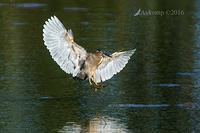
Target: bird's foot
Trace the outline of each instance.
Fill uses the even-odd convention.
[[[104,85],[96,84],[94,85],[95,89],[95,90],[100,89],[102,89],[108,86],[109,85]]]
[[[103,86],[99,84],[95,84],[94,87],[98,89],[102,89],[103,87]]]
[[[98,83],[93,84],[90,82],[89,81],[90,85],[91,86],[95,87],[95,91],[97,91],[97,89],[101,89],[102,91],[103,88],[109,86],[105,84],[104,85],[96,84]]]
[[[90,86],[92,86],[92,82],[90,80],[89,82]]]

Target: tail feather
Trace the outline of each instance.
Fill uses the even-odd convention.
[[[78,81],[82,81],[87,79],[88,77],[88,75],[84,73],[80,72],[82,73],[78,73],[77,76],[73,77],[74,80]]]

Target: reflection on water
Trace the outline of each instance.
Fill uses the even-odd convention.
[[[120,119],[119,119],[108,117],[99,116],[99,118],[96,114],[95,117],[90,118],[90,119],[88,123],[90,124],[86,125],[89,127],[84,127],[82,128],[81,126],[74,122],[66,122],[66,124],[61,130],[57,131],[63,133],[72,132],[76,132],[78,133],[83,132],[94,133],[103,132],[107,133],[112,132],[128,132],[127,126],[123,123],[122,123]]]
[[[1,17],[0,26],[0,115],[0,132],[108,132],[200,132],[200,115],[199,111],[200,97],[200,59],[200,5],[200,0],[186,1],[176,1],[170,2],[166,0],[160,1],[133,1],[129,0],[120,2],[103,0],[86,2],[81,0],[67,1],[59,0],[55,1],[42,1],[42,3],[31,0],[30,3],[13,0],[11,1],[1,1],[0,6]],[[103,49],[110,53],[121,50],[137,49],[136,53],[133,55],[125,69],[111,79],[105,82],[109,86],[95,92],[95,88],[88,86],[88,81],[82,82],[77,82],[73,80],[71,76],[64,73],[52,59],[43,43],[42,36],[42,29],[45,20],[54,14],[63,22],[67,29],[72,29],[75,37],[75,41],[82,46],[89,52],[93,51],[98,48]],[[184,11],[184,15],[176,16],[165,15],[161,16],[138,16],[130,15],[136,13],[140,8],[143,10],[162,10],[175,9]],[[116,105],[116,107],[110,107],[110,105]]]

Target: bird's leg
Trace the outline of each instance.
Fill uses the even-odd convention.
[[[93,78],[94,76],[95,85],[98,86],[100,84],[97,84],[96,79],[96,73],[94,73]]]
[[[91,77],[91,74],[88,74],[89,83],[92,87]]]
[[[92,77],[89,77],[89,81],[90,85],[92,85],[91,78]]]

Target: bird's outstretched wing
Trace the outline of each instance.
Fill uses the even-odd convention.
[[[49,51],[52,57],[60,67],[63,70],[67,73],[76,76],[79,71],[82,64],[86,58],[87,57],[87,53],[85,49],[74,42],[73,34],[71,29],[67,31],[63,25],[58,19],[55,15],[54,17],[52,17],[45,22],[43,32],[43,37],[44,43]]]
[[[110,55],[112,57],[104,57],[102,62],[99,66],[96,71],[96,77],[97,83],[102,82],[109,79],[115,74],[116,74],[122,70],[128,62],[128,61],[132,55],[135,51],[136,49],[133,50],[121,52],[116,52]]]

